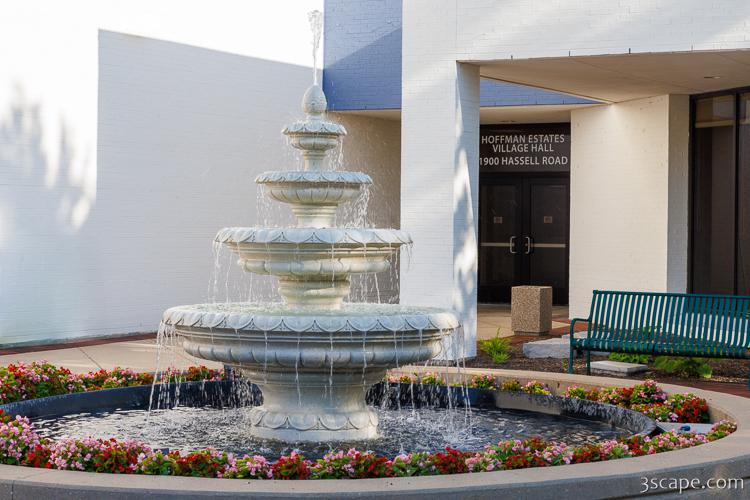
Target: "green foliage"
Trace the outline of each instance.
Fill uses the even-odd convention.
[[[522,391],[530,394],[541,395],[551,395],[551,390],[546,384],[533,380],[528,382],[522,387]]]
[[[616,353],[610,353],[609,360],[629,363],[648,364],[651,360],[651,356],[644,354],[617,353]]]
[[[169,454],[165,454],[161,451],[157,450],[152,454],[146,456],[140,461],[137,468],[137,472],[147,475],[175,475],[178,468],[176,459]]]
[[[422,376],[420,380],[420,384],[435,385],[446,385],[445,379],[441,377],[438,373],[434,372],[425,372]]]
[[[499,364],[505,363],[510,359],[510,355],[509,351],[510,347],[510,343],[509,339],[497,336],[490,339],[480,341],[478,344],[480,350],[484,352],[491,357],[494,363]]]
[[[522,385],[518,380],[514,379],[508,379],[503,381],[500,387],[502,391],[516,392],[520,392],[522,389]]]
[[[698,377],[708,379],[712,377],[712,367],[708,364],[704,358],[686,357],[680,357],[660,356],[655,359],[654,364],[655,367],[668,373],[683,377]]]
[[[487,374],[480,374],[472,377],[468,388],[487,389],[497,389],[497,382],[494,376]]]

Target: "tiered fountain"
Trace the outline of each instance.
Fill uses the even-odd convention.
[[[162,321],[182,337],[185,351],[197,357],[229,364],[262,389],[264,404],[251,410],[252,433],[257,436],[288,441],[333,441],[377,438],[377,416],[365,403],[366,389],[383,379],[389,367],[427,361],[440,353],[443,337],[457,329],[460,323],[452,312],[438,309],[387,304],[358,304],[342,302],[350,291],[350,274],[385,272],[390,266],[389,258],[412,240],[407,233],[397,229],[335,228],[335,216],[338,205],[356,198],[362,187],[373,182],[365,173],[323,170],[327,153],[337,146],[346,132],[343,126],[325,120],[326,98],[320,87],[314,83],[303,96],[302,108],[308,117],[283,129],[291,145],[301,151],[305,169],[298,171],[274,171],[261,174],[255,179],[272,199],[289,204],[297,220],[297,227],[281,228],[234,227],[221,229],[215,239],[238,255],[240,267],[249,272],[277,276],[284,304],[221,303],[174,307],[165,312]]]

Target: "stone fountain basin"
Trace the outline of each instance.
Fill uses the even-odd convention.
[[[258,274],[307,278],[333,278],[344,279],[347,274],[377,273],[390,269],[389,258],[403,245],[411,243],[411,239],[406,232],[395,229],[349,229],[327,228],[224,228],[217,234],[215,241],[224,244],[237,254],[244,270]]]
[[[326,205],[335,206],[353,199],[359,195],[362,186],[372,184],[372,180],[368,175],[358,172],[334,171],[272,171],[262,173],[256,178],[255,182],[265,187],[266,193],[272,198],[281,202],[297,205]]]
[[[163,322],[175,328],[176,332],[184,338],[184,347],[186,351],[200,358],[244,366],[253,365],[291,367],[302,369],[328,367],[347,367],[353,370],[381,368],[402,365],[429,359],[439,354],[441,339],[460,325],[454,314],[437,308],[415,307],[387,304],[346,304],[340,309],[290,307],[282,304],[219,303],[172,307],[164,312]]]

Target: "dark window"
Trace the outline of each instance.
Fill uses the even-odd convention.
[[[724,94],[697,98],[693,99],[692,160],[693,169],[692,186],[692,268],[691,289],[697,293],[739,294],[750,295],[750,134],[748,93],[728,92]]]
[[[737,256],[737,293],[743,295],[750,295],[750,93],[742,93],[739,98],[738,167],[738,205],[737,220],[738,233]]]

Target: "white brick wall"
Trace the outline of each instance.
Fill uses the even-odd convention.
[[[348,134],[343,141],[342,163],[338,168],[346,170],[362,171],[371,176],[374,184],[370,187],[369,200],[367,206],[366,223],[374,227],[387,228],[398,228],[400,224],[400,187],[401,183],[400,166],[400,121],[379,119],[342,113],[330,113],[329,117],[341,123],[346,127]],[[352,291],[350,301],[361,301],[376,302],[379,298],[381,302],[397,303],[399,298],[399,276],[398,267],[400,260],[396,256],[392,271],[377,274],[377,284],[374,275],[352,275]],[[357,205],[349,204],[339,208],[339,221],[345,223],[359,219],[361,214],[354,213],[357,209]]]
[[[309,36],[306,13],[323,2],[286,0],[268,6],[256,17],[251,3],[227,0],[207,2],[165,0],[157,5],[139,0],[130,3],[74,1],[63,6],[56,2],[31,0],[0,21],[0,46],[5,70],[0,72],[0,345],[155,330],[164,308],[206,300],[213,292],[220,301],[226,296],[224,271],[229,270],[228,293],[234,299],[244,299],[252,283],[254,298],[272,297],[271,280],[243,274],[229,257],[213,287],[212,237],[221,226],[291,221],[288,207],[258,201],[254,177],[263,170],[292,168],[299,158],[279,134],[283,125],[300,117],[299,103],[312,78],[310,64]],[[400,212],[400,122],[345,115],[336,116],[348,128],[342,167],[368,172],[374,179],[368,220],[379,227],[398,227]],[[382,300],[394,301],[398,293],[397,272],[378,277]],[[367,289],[355,291],[354,298],[376,299],[374,279],[354,281]],[[134,32],[137,36],[103,29]]]
[[[299,101],[312,76],[307,11],[322,7],[322,1],[286,0],[265,5],[261,16],[252,3],[235,0],[178,0],[120,2],[112,0],[29,0],[4,7],[0,21],[0,249],[0,344],[155,330],[164,307],[205,300],[213,263],[210,241],[219,226],[257,223],[254,176],[262,170],[291,167],[294,161],[279,132],[284,123],[299,116]],[[122,35],[107,30],[136,34]]]
[[[570,316],[587,317],[590,306],[591,290],[596,289],[663,291],[685,291],[687,252],[687,159],[688,101],[685,96],[661,96],[616,104],[575,110],[571,113],[571,147]]]

